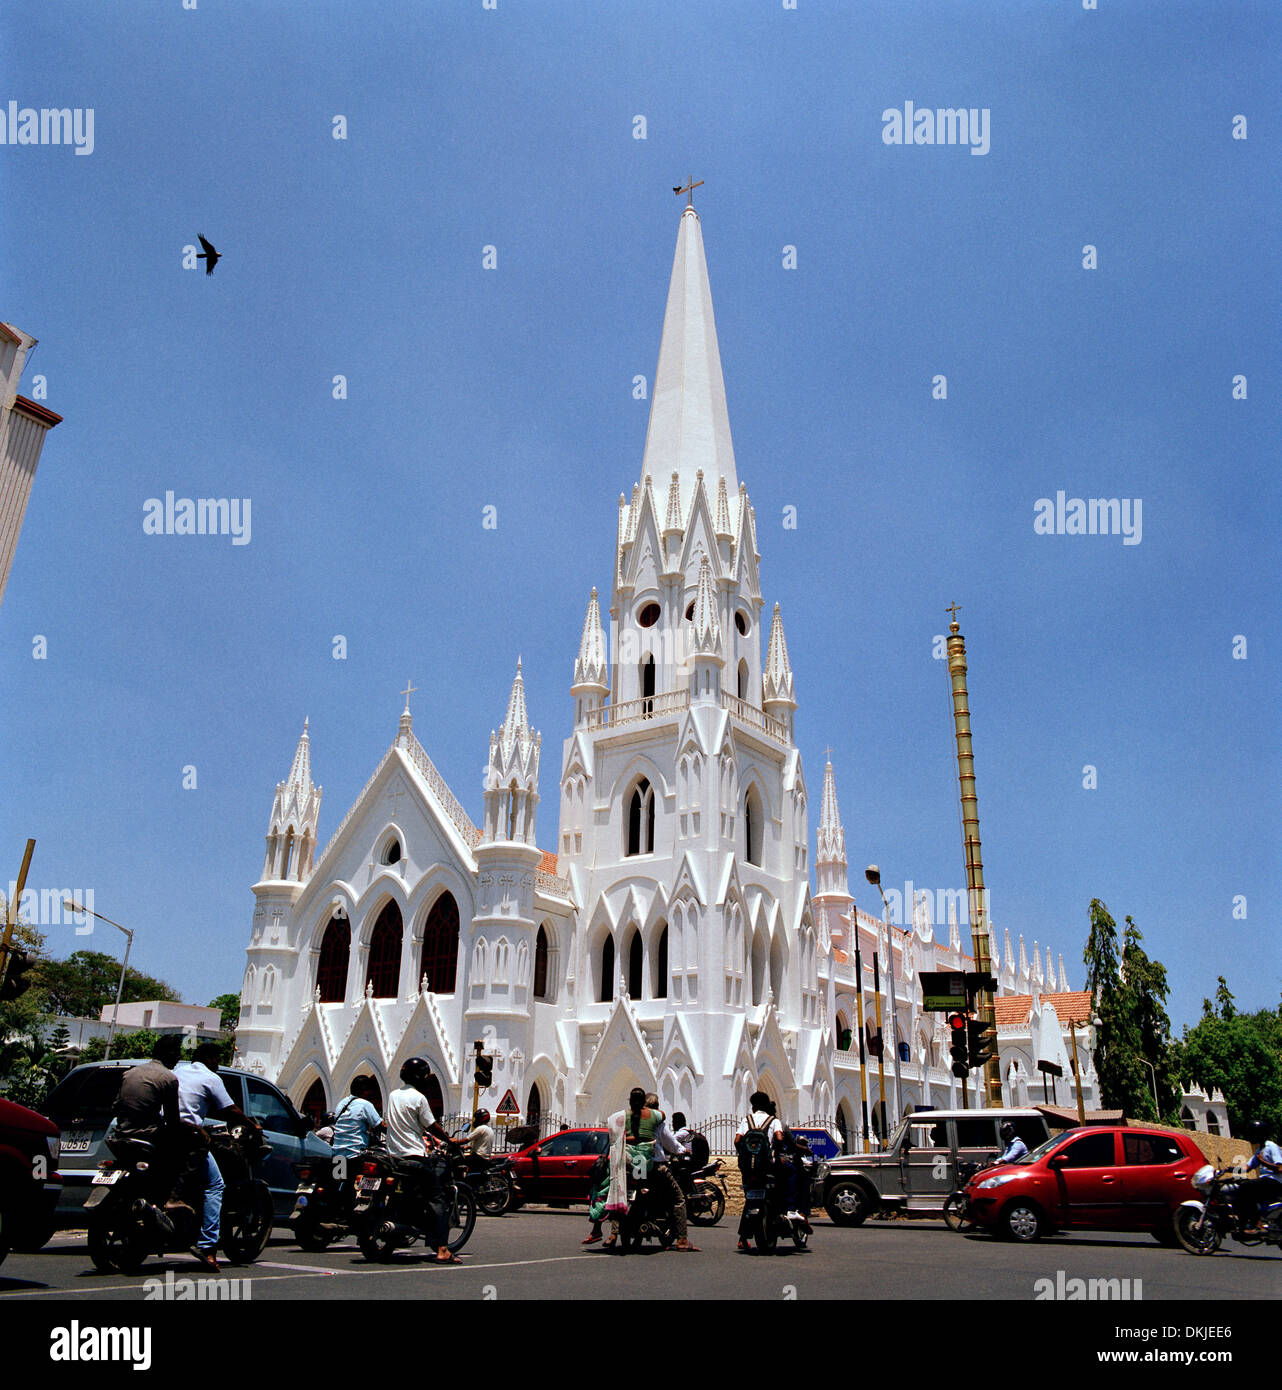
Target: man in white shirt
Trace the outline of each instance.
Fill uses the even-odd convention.
[[[764,1092],[755,1092],[750,1098],[750,1113],[740,1121],[735,1133],[736,1149],[739,1141],[751,1130],[764,1132],[770,1141],[772,1160],[776,1158],[784,1140],[783,1126],[776,1116],[774,1104]],[[745,1205],[738,1232],[738,1250],[748,1251],[751,1224],[748,1220],[749,1208]],[[789,1219],[793,1219],[794,1213],[789,1212]]]
[[[439,1156],[428,1157],[427,1149],[442,1149],[450,1140],[433,1113],[423,1090],[431,1076],[430,1065],[422,1057],[412,1057],[402,1065],[400,1076],[405,1085],[389,1095],[385,1113],[388,1154],[397,1160],[398,1167],[408,1171],[416,1182],[432,1227],[424,1235],[437,1249],[436,1262],[444,1264],[462,1263],[448,1248],[448,1217],[442,1185],[442,1168]]]
[[[210,1116],[222,1120],[237,1118],[245,1120],[245,1115],[235,1104],[218,1074],[221,1046],[211,1042],[198,1045],[191,1062],[179,1062],[174,1069],[178,1084],[178,1105],[181,1121],[200,1128]],[[224,1191],[224,1181],[213,1155],[206,1149],[192,1155],[188,1169],[191,1179],[200,1181],[204,1189],[201,1233],[191,1253],[208,1269],[217,1270],[216,1251],[219,1242],[221,1205]]]

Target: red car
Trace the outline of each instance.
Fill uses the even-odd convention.
[[[60,1152],[60,1132],[56,1124],[26,1107],[0,1098],[0,1262],[12,1247],[35,1251],[47,1242],[54,1228],[54,1209],[62,1186],[58,1171]]]
[[[609,1131],[604,1128],[565,1129],[511,1155],[512,1172],[519,1191],[519,1201],[557,1204],[584,1203],[589,1199],[590,1173],[598,1157],[609,1150]]]
[[[1207,1161],[1192,1138],[1183,1134],[1122,1126],[1077,1128],[1054,1137],[1018,1161],[978,1171],[965,1189],[973,1221],[986,1229],[1026,1243],[1065,1228],[1150,1232],[1161,1242],[1174,1244],[1173,1215],[1180,1203],[1194,1195],[1190,1179]]]

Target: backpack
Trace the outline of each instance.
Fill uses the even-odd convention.
[[[749,1116],[749,1129],[736,1142],[739,1168],[745,1187],[760,1188],[764,1186],[772,1170],[772,1142],[769,1130],[774,1117],[767,1117],[765,1126],[758,1128]]]
[[[710,1143],[703,1134],[696,1132],[691,1134],[689,1141],[693,1165],[697,1170],[707,1165],[710,1160]]]

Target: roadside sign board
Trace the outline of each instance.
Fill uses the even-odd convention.
[[[817,1127],[813,1128],[793,1127],[792,1131],[794,1135],[807,1137],[811,1152],[817,1159],[833,1159],[842,1153],[840,1141],[826,1129]]]
[[[1063,1076],[1063,1069],[1062,1065],[1042,1059],[1037,1062],[1037,1069],[1042,1072],[1058,1078]]]
[[[967,1006],[966,975],[959,971],[931,972],[919,972],[923,997],[923,1010],[929,1012],[944,1012],[965,1011]]]
[[[496,1108],[496,1115],[516,1115],[520,1113],[518,1104],[512,1090],[509,1088]]]

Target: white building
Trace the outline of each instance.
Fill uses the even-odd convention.
[[[0,323],[0,601],[6,587],[46,434],[60,422],[62,417],[33,400],[18,394],[18,387],[27,357],[37,340],[8,324]]]
[[[408,698],[396,738],[325,848],[316,854],[321,791],[311,781],[308,725],[273,804],[243,987],[238,1061],[274,1078],[300,1105],[329,1106],[357,1073],[373,1074],[385,1092],[409,1055],[428,1057],[447,1113],[471,1109],[473,1041],[495,1057],[494,1085],[481,1099],[493,1111],[509,1090],[522,1113],[589,1123],[621,1107],[637,1084],[694,1119],[744,1110],[751,1090],[769,1091],[789,1119],[832,1118],[853,1134],[860,1114],[857,1051],[841,1045],[857,1011],[845,852],[831,763],[825,773],[812,898],[807,787],[792,729],[797,696],[778,604],[766,612],[753,508],[736,472],[699,219],[690,207],[681,215],[640,480],[619,502],[607,639],[596,589],[591,595],[572,679],[573,724],[556,769],[559,819],[554,852],[537,848],[541,738],[529,725],[519,660],[505,718],[490,742],[482,826],[474,825],[413,734]],[[945,946],[921,909],[909,931],[893,928],[902,1089],[887,1109],[960,1102],[938,1016],[921,1015],[918,970],[966,967],[955,923]],[[1005,993],[1054,989],[1038,964],[1014,967],[1008,939],[1001,984]],[[879,939],[885,968],[885,927],[858,913],[866,965]]]

